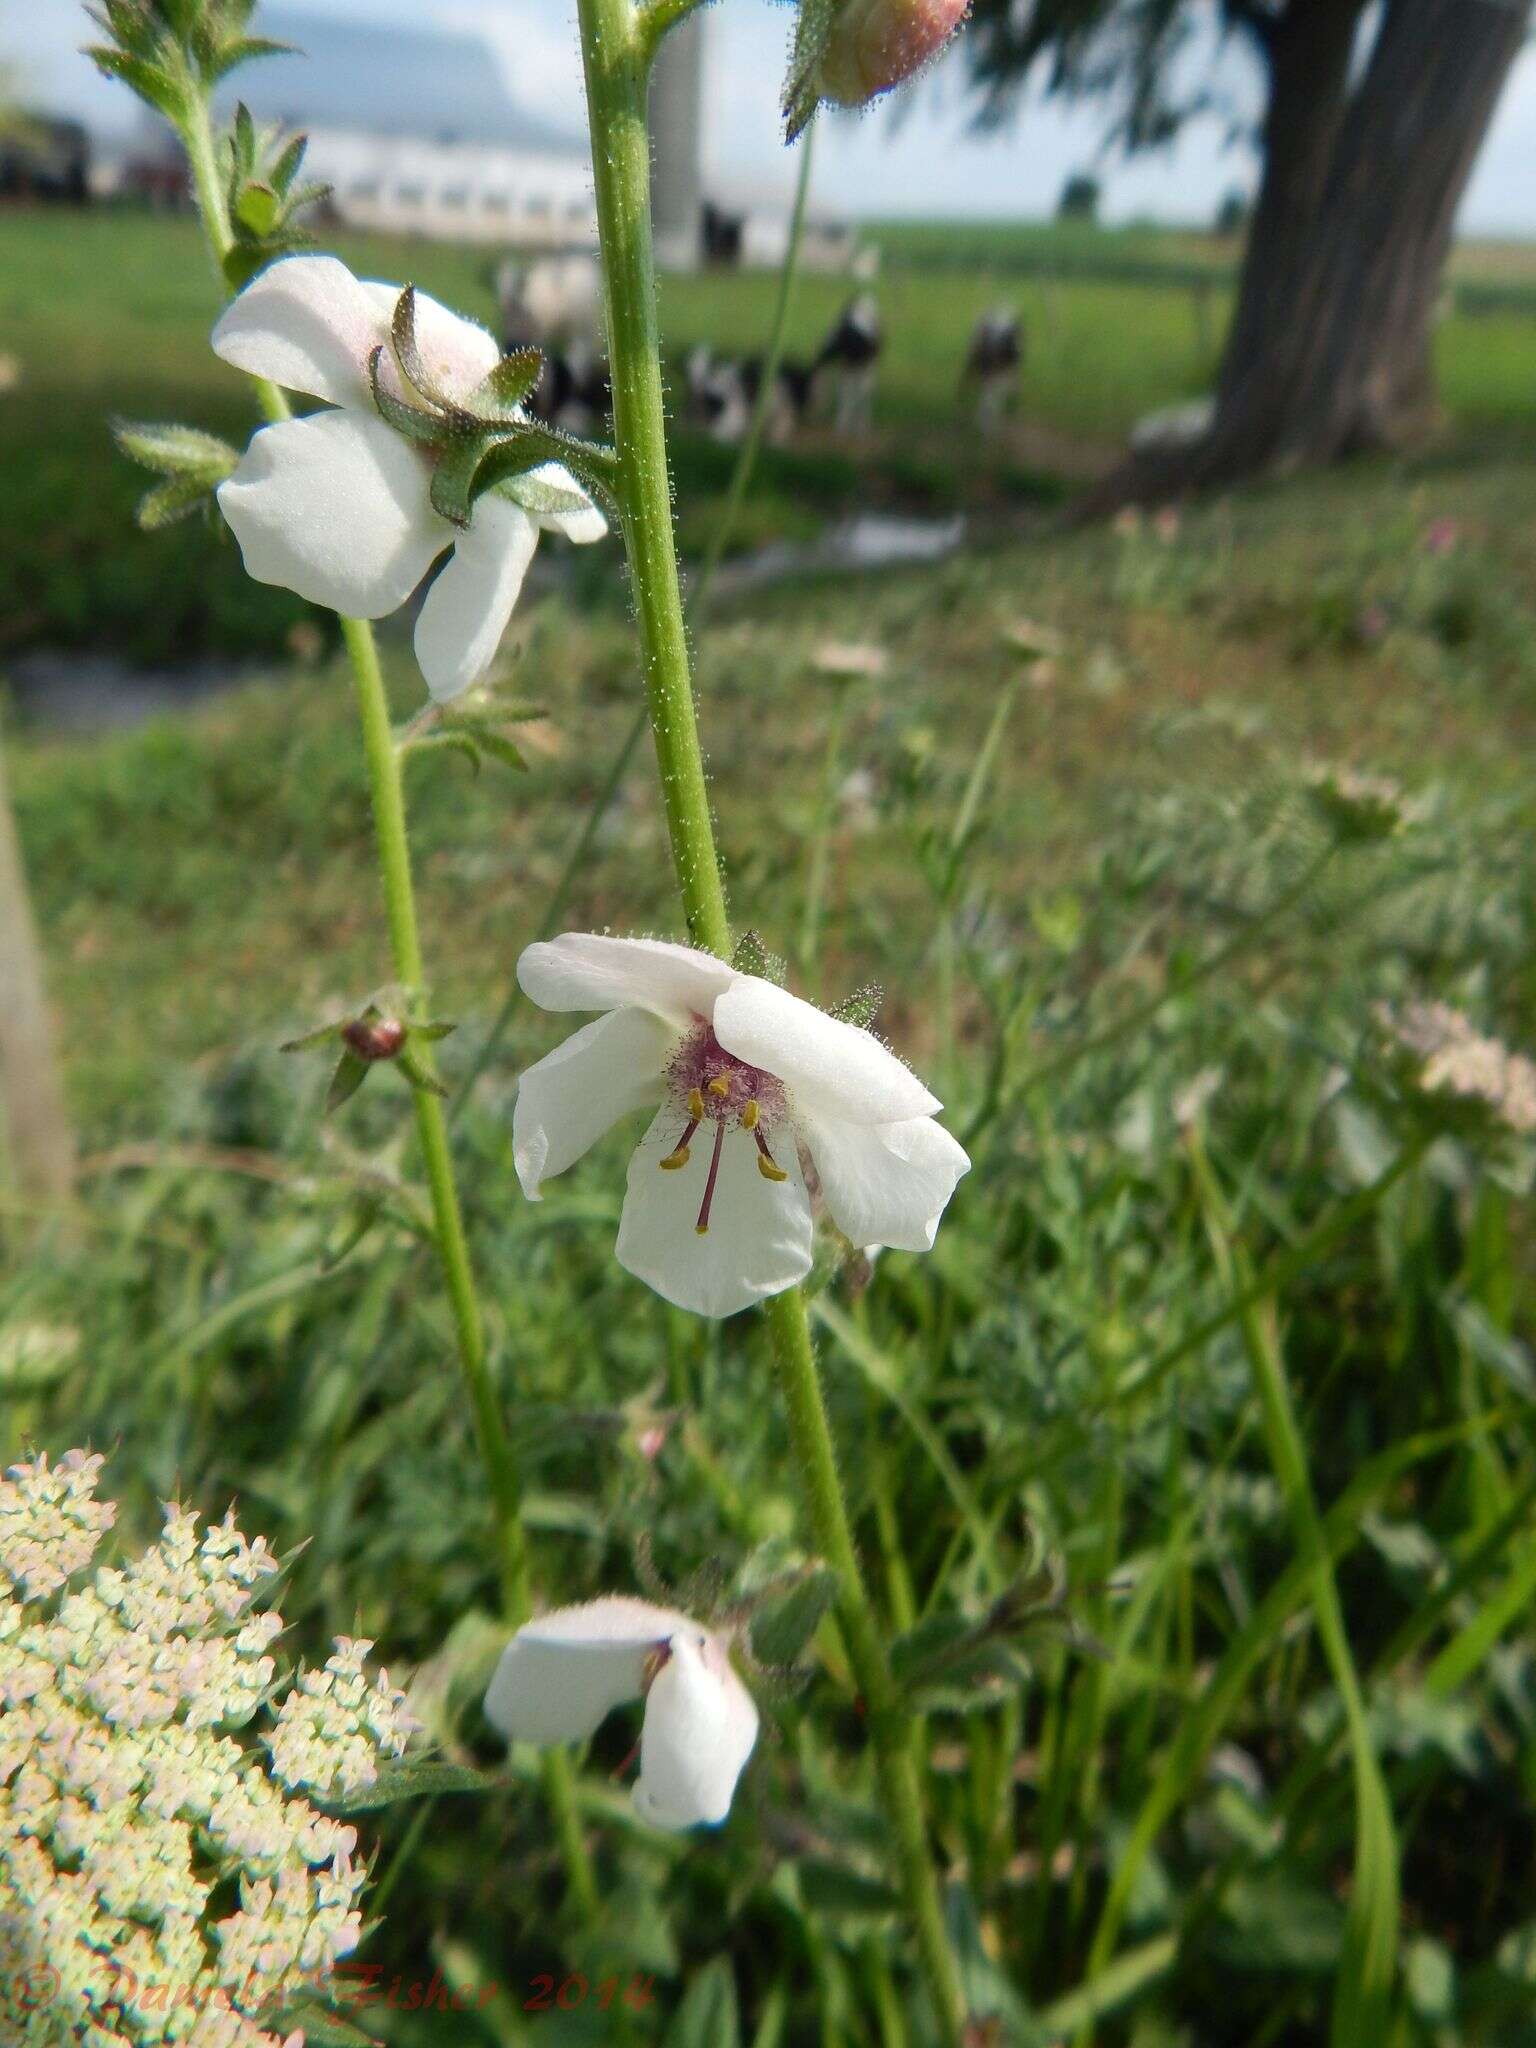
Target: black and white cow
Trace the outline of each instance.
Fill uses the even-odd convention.
[[[745,437],[755,410],[764,372],[764,359],[756,354],[737,360],[716,357],[702,344],[691,352],[684,369],[689,417],[719,441],[735,444]],[[803,422],[813,395],[815,368],[786,358],[777,368],[765,417],[764,436],[773,445],[783,445]]]
[[[993,428],[1015,402],[1024,350],[1022,324],[1016,308],[1000,305],[983,314],[973,330],[961,379],[961,393],[973,396],[978,425],[984,429]]]
[[[835,385],[835,421],[843,432],[866,431],[871,423],[877,364],[884,341],[878,303],[872,292],[861,292],[847,303],[811,366],[813,376],[830,375]]]

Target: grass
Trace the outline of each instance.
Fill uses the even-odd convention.
[[[213,530],[137,536],[129,520],[145,479],[111,446],[110,417],[185,418],[240,440],[250,420],[243,392],[205,344],[216,299],[193,222],[118,212],[69,217],[12,210],[0,216],[0,348],[19,357],[25,382],[0,403],[0,463],[28,482],[0,508],[0,660],[34,646],[96,645],[141,662],[280,652],[307,610],[296,599],[248,583],[231,548]],[[1133,421],[1147,410],[1209,388],[1226,295],[1083,278],[1019,278],[984,263],[935,276],[896,262],[880,287],[888,334],[874,437],[855,447],[819,425],[791,449],[767,451],[741,541],[812,537],[829,518],[871,505],[940,515],[960,506],[1003,520],[1047,506],[1111,459]],[[1460,428],[1490,437],[1536,433],[1536,389],[1528,373],[1532,326],[1520,313],[1451,318],[1438,337],[1445,398]],[[674,364],[699,340],[730,351],[762,347],[770,320],[772,277],[672,277],[662,293],[665,336]],[[973,321],[1002,297],[1019,303],[1029,331],[1020,416],[985,444],[959,408],[956,385]],[[362,273],[414,280],[455,306],[491,318],[483,253],[406,242],[342,237],[338,251]],[[721,508],[732,452],[684,432],[675,447],[685,546],[700,551]],[[798,291],[788,350],[810,354],[847,294],[845,280],[807,276]],[[143,577],[155,579],[156,605],[139,602]]]
[[[1088,1651],[1043,1628],[1003,1688],[936,1685],[924,1698],[936,1844],[971,2001],[1009,2043],[1221,2048],[1371,2039],[1416,2048],[1530,2048],[1536,1765],[1536,1379],[1529,1160],[1461,1134],[1428,1151],[1373,1044],[1377,1005],[1432,991],[1527,1046],[1535,1003],[1530,757],[1536,734],[1536,524],[1517,422],[1494,454],[1474,434],[1423,465],[1375,465],[1244,494],[1159,531],[1037,536],[859,583],[809,578],[723,606],[700,642],[700,695],[734,907],[823,999],[879,979],[882,1029],[932,1082],[975,1159],[930,1257],[886,1254],[869,1274],[826,1247],[813,1308],[865,1560],[889,1632],[988,1612],[1046,1554]],[[649,1980],[631,2039],[672,2048],[921,2048],[931,2038],[880,1856],[864,1736],[834,1630],[820,1631],[723,1832],[684,1844],[637,1828],[612,1777],[634,1730],[606,1728],[581,1775],[606,1915],[595,1928],[568,1919],[527,1759],[498,1757],[476,1706],[498,1638],[489,1529],[430,1254],[413,1220],[407,1101],[386,1073],[322,1129],[323,1062],[275,1049],[386,978],[363,779],[344,675],[288,661],[192,714],[90,742],[6,736],[87,1166],[69,1227],[0,1196],[0,1447],[102,1445],[130,1542],[172,1491],[295,1554],[283,1602],[294,1652],[323,1656],[331,1631],[373,1635],[447,1753],[498,1772],[498,1790],[370,1816],[364,1834],[389,1901],[361,1954],[382,1976],[474,1991],[465,2020],[379,2002],[353,2017],[395,2048],[611,2041],[596,2005],[525,2015],[540,1977]],[[676,1581],[714,1553],[746,1584],[798,1557],[803,1521],[756,1319],[705,1328],[665,1309],[611,1260],[627,1139],[617,1133],[534,1207],[518,1196],[509,1154],[514,1076],[558,1031],[525,1005],[454,1123],[501,1393],[528,1476],[538,1586],[550,1601],[633,1587],[641,1537]],[[524,777],[416,756],[409,790],[447,1075],[462,1084],[636,700],[634,654],[606,548],[586,584],[521,613],[508,688],[541,704]],[[654,773],[641,755],[578,876],[569,923],[674,931]],[[137,375],[220,399],[191,321],[201,281],[163,261],[181,229],[140,223],[153,277],[114,318]],[[1297,770],[1314,756],[1396,774],[1418,801],[1418,821],[1385,845],[1332,848]],[[88,277],[61,259],[46,375],[109,403]],[[210,561],[196,528],[127,540],[99,542],[160,573],[121,587],[125,636]],[[834,805],[821,797],[831,698],[813,651],[853,633],[887,647],[890,670],[848,700]],[[944,385],[918,345],[888,385],[938,435]],[[1051,670],[1027,675],[1007,632],[1024,615],[1062,636]],[[420,701],[405,641],[385,641],[398,712]],[[709,305],[710,281],[667,290],[674,335]],[[802,939],[811,868],[828,877],[814,947]]]

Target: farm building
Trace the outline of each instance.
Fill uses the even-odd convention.
[[[241,69],[238,85],[222,92],[216,110],[226,120],[242,99],[258,122],[309,135],[305,173],[332,186],[332,214],[346,224],[437,239],[555,247],[585,246],[596,241],[590,175],[584,139],[547,124],[509,96],[493,49],[473,33],[391,25],[386,30],[353,21],[273,7],[263,12],[263,32],[295,49]],[[147,189],[145,173],[160,154],[175,160],[175,145],[168,131],[126,171],[130,189]]]

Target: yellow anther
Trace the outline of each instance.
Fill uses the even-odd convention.
[[[765,1154],[760,1154],[758,1158],[758,1170],[765,1179],[776,1183],[785,1182],[788,1177],[787,1173]]]
[[[730,1083],[728,1079],[722,1076],[717,1076],[707,1083],[708,1092],[722,1099],[730,1094]]]
[[[688,1163],[690,1156],[690,1148],[686,1145],[679,1145],[674,1151],[659,1162],[662,1170],[670,1171],[679,1170]]]
[[[688,1105],[690,1117],[696,1122],[702,1119],[704,1114],[704,1102],[702,1092],[696,1087],[690,1090],[688,1098]]]
[[[703,1222],[696,1224],[696,1234],[702,1236],[708,1234],[709,1225]]]
[[[740,1121],[743,1128],[748,1131],[752,1131],[758,1123],[760,1111],[758,1101],[754,1098],[748,1100],[742,1111]]]

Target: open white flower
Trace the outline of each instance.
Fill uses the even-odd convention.
[[[643,1695],[646,1703],[639,1746],[640,1770],[633,1801],[642,1817],[670,1831],[725,1820],[738,1780],[755,1744],[760,1719],[753,1700],[733,1667],[724,1640],[682,1613],[627,1596],[610,1596],[542,1616],[519,1629],[501,1658],[484,1701],[487,1718],[510,1739],[545,1745],[586,1741],[616,1707]]]
[[[514,1158],[524,1192],[537,1200],[542,1181],[569,1168],[624,1114],[660,1102],[659,1111],[632,1159],[617,1246],[619,1263],[675,1304],[709,1317],[726,1317],[801,1280],[812,1265],[812,1216],[801,1154],[810,1162],[832,1218],[856,1246],[928,1250],[953,1189],[970,1164],[965,1151],[932,1117],[942,1105],[876,1037],[706,953],[664,942],[572,933],[527,947],[517,966],[520,985],[531,999],[550,1011],[605,1011],[522,1075],[514,1116]]]
[[[417,656],[432,697],[446,702],[484,675],[495,655],[543,527],[583,544],[606,533],[606,519],[563,467],[549,462],[476,499],[468,527],[457,527],[434,508],[430,493],[434,451],[385,423],[373,396],[369,360],[382,347],[380,373],[392,396],[407,396],[389,348],[399,286],[358,280],[334,256],[284,257],[254,278],[213,328],[212,346],[221,358],[242,370],[328,402],[329,409],[258,430],[240,464],[216,494],[250,574],[348,616],[375,619],[400,608],[445,549],[454,551],[425,598],[414,635]],[[416,343],[438,390],[449,402],[467,402],[496,368],[501,356],[492,334],[420,293],[415,295]],[[529,484],[529,502],[559,509],[530,509],[508,492]]]

